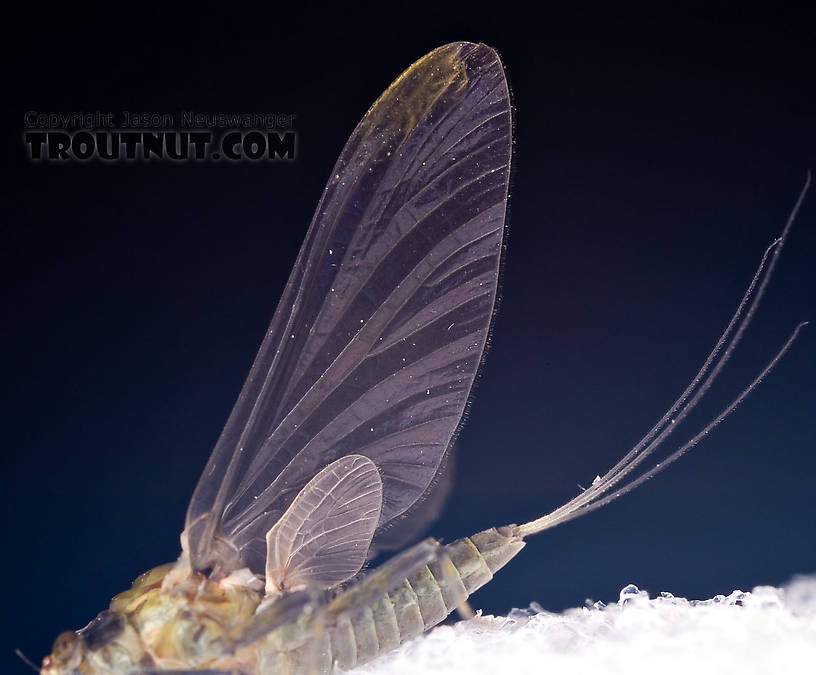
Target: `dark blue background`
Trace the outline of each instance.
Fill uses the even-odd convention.
[[[815,158],[812,17],[715,9],[648,15],[581,10],[530,15],[504,4],[442,8],[414,3],[392,9],[336,3],[334,8],[227,15],[228,7],[114,16],[110,5],[95,18],[38,13],[6,23],[16,40],[5,60],[3,284],[3,475],[7,520],[2,573],[5,616],[0,670],[24,671],[10,651],[18,646],[38,661],[61,629],[81,627],[146,568],[175,558],[187,500],[248,370],[336,156],[362,114],[394,77],[428,50],[451,40],[485,41],[501,51],[515,96],[517,148],[506,275],[492,347],[461,438],[455,491],[433,533],[448,540],[494,525],[528,520],[564,502],[622,455],[675,399],[725,326],[765,247],[779,231]],[[795,574],[816,571],[813,477],[816,466],[816,327],[811,326],[760,389],[693,453],[634,493],[593,515],[531,539],[526,550],[473,600],[475,606],[497,613],[536,600],[553,611],[592,599],[614,600],[625,583],[696,598],[785,581]],[[276,112],[296,114],[300,154],[294,163],[37,164],[27,161],[22,143],[23,114],[27,111]],[[816,194],[807,200],[751,334],[681,437],[691,434],[745,385],[802,319],[816,320]]]

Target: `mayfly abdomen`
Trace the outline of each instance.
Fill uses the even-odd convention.
[[[487,529],[472,536],[457,540],[443,547],[439,558],[404,580],[397,588],[349,618],[342,620],[329,631],[331,652],[329,660],[342,669],[348,669],[367,662],[381,654],[389,651],[440,623],[470,595],[492,579],[494,573],[502,567],[524,547],[524,542],[516,535],[514,526]],[[323,654],[320,660],[324,662],[329,655]]]
[[[515,525],[494,528],[490,528],[471,536],[460,539],[446,546],[445,550],[461,576],[468,594],[472,594],[492,579],[493,574],[500,569],[524,547],[524,541],[517,535]]]

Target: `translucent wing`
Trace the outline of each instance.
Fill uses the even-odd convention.
[[[369,552],[369,560],[384,552],[400,549],[419,540],[433,522],[437,520],[449,497],[453,487],[456,459],[459,449],[458,440],[445,454],[431,483],[426,490],[409,509],[380,529],[377,533],[376,544]]]
[[[265,536],[306,483],[326,465],[347,454],[363,454],[376,464],[384,485],[380,527],[406,511],[427,489],[460,422],[486,345],[498,284],[511,158],[511,111],[507,84],[497,53],[483,45],[456,42],[433,51],[404,72],[367,112],[344,148],[327,185],[269,329],[238,400],[192,496],[182,541],[196,569],[247,565],[257,572],[264,570]]]
[[[347,580],[359,572],[366,560],[368,550],[379,520],[382,502],[382,483],[377,468],[371,460],[360,455],[349,455],[333,462],[317,474],[299,493],[287,510],[267,534],[266,584],[267,592],[290,590],[312,585],[330,588]]]

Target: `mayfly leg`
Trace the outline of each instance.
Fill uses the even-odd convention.
[[[264,638],[270,633],[281,627],[294,625],[306,615],[310,615],[307,619],[317,616],[326,603],[325,594],[316,589],[308,589],[283,595],[274,602],[256,612],[248,622],[240,626],[229,639],[229,647],[233,650],[250,645]]]
[[[474,618],[476,614],[468,601],[469,594],[462,581],[458,571],[446,549],[442,548],[438,560],[430,566],[431,571],[439,583],[441,588],[448,590],[448,599],[451,605],[455,605],[456,611],[463,620]]]
[[[329,616],[339,617],[371,604],[400,585],[405,578],[437,559],[440,548],[439,543],[432,538],[428,538],[393,557],[384,564],[367,575],[359,582],[337,596],[328,606]]]
[[[293,620],[289,612],[276,612],[276,603],[271,604],[268,610],[261,610],[260,614],[266,615],[259,622],[256,615],[250,623],[242,628],[240,642],[244,645],[266,637],[262,630],[282,630],[287,633],[281,637],[288,648],[270,651],[262,657],[261,672],[309,674],[329,672],[334,664],[346,669],[367,661],[381,653],[397,646],[407,637],[400,631],[396,608],[405,604],[391,598],[398,598],[406,579],[439,559],[441,548],[435,540],[427,539],[399,554],[338,595],[327,605],[325,601],[309,605],[308,601],[300,605],[300,617]],[[424,628],[412,632],[410,638],[420,633]],[[283,614],[287,615],[290,621],[284,620]]]
[[[282,595],[257,611],[250,620],[236,629],[228,642],[229,650],[232,654],[239,649],[266,640],[277,631],[277,635],[273,640],[274,648],[260,648],[259,673],[275,673],[282,675],[289,673],[303,673],[309,675],[328,672],[331,668],[331,652],[328,641],[327,622],[327,595],[324,590],[317,588],[309,588]]]
[[[329,671],[333,662],[346,668],[365,661],[386,650],[386,645],[396,647],[408,636],[405,631],[388,629],[388,622],[382,620],[379,607],[389,594],[400,598],[400,586],[406,584],[406,579],[431,565],[436,566],[447,558],[439,544],[434,539],[427,539],[397,555],[330,601],[317,589],[308,589],[285,594],[257,612],[251,619],[234,632],[229,641],[231,651],[257,643],[279,629],[284,631],[283,641],[291,647],[268,656],[271,660],[267,665],[276,672],[316,673]],[[454,607],[460,605],[468,595],[463,587],[450,595],[456,600]],[[411,631],[410,638],[420,633],[426,628],[421,623],[418,631]],[[447,572],[443,573],[440,567],[439,576],[447,576]]]
[[[424,584],[408,582],[423,574],[431,575],[430,567],[436,567],[444,556],[442,548],[435,539],[426,539],[394,557],[335,598],[327,608],[326,615],[329,627],[329,644],[333,662],[343,669],[354,667],[398,646],[406,639],[421,634],[428,626],[420,613],[419,606],[427,603],[418,597]],[[442,607],[435,623],[447,616],[451,608]],[[459,604],[462,600],[462,593],[458,591],[453,595]]]

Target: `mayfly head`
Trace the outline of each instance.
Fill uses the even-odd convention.
[[[42,675],[74,675],[74,673],[93,673],[100,672],[94,663],[101,661],[123,665],[146,665],[142,658],[143,650],[132,648],[137,646],[138,638],[133,633],[133,629],[128,630],[127,622],[124,616],[118,612],[106,610],[101,613],[84,628],[78,631],[67,631],[60,634],[54,642],[52,653],[44,658],[41,671]]]
[[[60,675],[63,673],[69,673],[78,667],[83,659],[81,641],[76,631],[65,631],[58,636],[55,641],[52,648],[52,653],[44,657],[41,671],[42,675]]]

